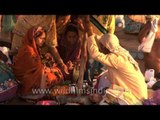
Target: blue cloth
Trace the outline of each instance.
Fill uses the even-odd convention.
[[[2,92],[2,89],[5,90],[9,87],[12,87],[10,86],[12,83],[13,87],[15,85],[17,85],[16,79],[13,73],[11,68],[7,65],[4,63],[3,64],[0,60],[0,77],[1,75],[0,80],[0,88]]]

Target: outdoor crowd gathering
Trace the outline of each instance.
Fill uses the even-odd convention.
[[[33,105],[160,105],[160,80],[160,28],[160,24],[159,15],[0,15],[0,96],[0,104],[6,105],[13,104],[18,105],[19,103]]]

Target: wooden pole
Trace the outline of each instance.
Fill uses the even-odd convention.
[[[77,86],[78,88],[78,96],[81,96],[82,93],[79,92],[82,91],[83,82],[84,78],[84,73],[86,68],[87,56],[87,41],[86,40],[87,36],[87,32],[86,34],[85,32],[84,37],[82,41],[81,53],[80,66],[80,70],[78,82]]]

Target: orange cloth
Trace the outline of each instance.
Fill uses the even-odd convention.
[[[24,43],[22,47],[19,49],[18,53],[14,58],[13,71],[17,79],[21,82],[20,93],[24,95],[27,95],[32,93],[32,89],[37,89],[41,88],[41,84],[42,78],[48,81],[43,82],[46,83],[51,84],[52,82],[50,81],[54,81],[58,80],[57,76],[51,71],[45,71],[44,66],[41,61],[40,55],[37,49],[37,48],[34,37],[33,37],[35,33],[35,28],[30,28],[32,29],[29,29],[24,39],[23,43]],[[46,86],[48,84],[45,84],[45,85]],[[45,77],[44,75],[45,73]]]

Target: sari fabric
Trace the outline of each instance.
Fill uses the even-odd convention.
[[[54,85],[59,83],[60,78],[57,75],[56,77],[56,72],[61,73],[59,69],[57,67],[53,67],[52,69],[44,65],[43,64],[41,60],[40,54],[36,45],[35,38],[34,40],[35,29],[37,28],[31,27],[33,28],[29,29],[23,41],[23,46],[19,49],[18,53],[14,58],[13,70],[16,77],[21,83],[20,92],[23,95],[33,94],[32,91],[34,89],[49,88]]]

